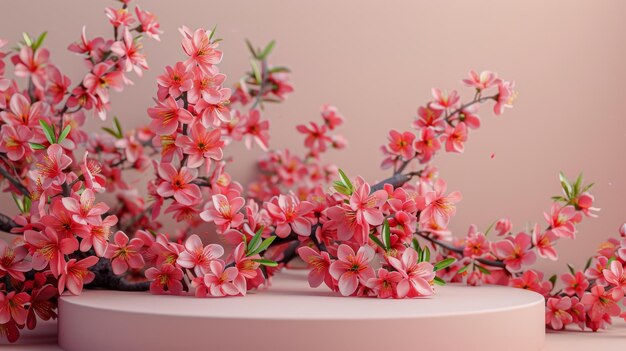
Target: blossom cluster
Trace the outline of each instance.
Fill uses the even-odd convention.
[[[473,91],[473,98],[462,103],[459,92],[433,89],[432,99],[418,109],[410,131],[389,131],[381,167],[394,169],[390,178],[370,183],[360,176],[351,177],[323,158],[330,149],[346,149],[347,142],[338,129],[347,121],[335,106],[322,105],[320,119],[297,125],[296,130],[303,138],[304,153],[270,148],[270,120],[265,116],[267,104],[283,102],[293,90],[288,68],[269,64],[274,41],[261,48],[248,43],[251,67],[232,88],[225,86],[226,76],[218,69],[223,57],[215,30],[180,28],[183,59],[166,68],[157,78],[154,105],[147,109],[147,124],[127,131],[117,117],[99,133],[87,134],[83,128],[88,112],[105,122],[111,108],[110,90],[121,91],[131,83],[130,72],[140,76],[148,67],[142,46],[144,36],[157,40],[162,32],[155,16],[126,0],[119,7],[104,10],[113,31],[113,38],[88,38],[86,29],[68,49],[82,57],[88,72],[74,85],[50,59],[50,53],[43,45],[46,33],[32,39],[27,33],[15,52],[0,52],[0,180],[14,200],[19,213],[11,217],[0,213],[0,230],[17,235],[13,243],[0,242],[0,334],[15,342],[21,328],[35,328],[37,320],[56,318],[56,301],[60,294],[80,294],[85,286],[122,290],[148,290],[157,294],[192,294],[198,297],[244,296],[250,290],[271,283],[271,277],[299,257],[308,265],[310,287],[325,286],[343,296],[410,298],[433,295],[437,284],[463,281],[471,285],[496,284],[533,290],[546,297],[546,324],[555,330],[573,324],[594,330],[608,326],[614,316],[626,317],[618,305],[626,293],[626,239],[607,241],[582,271],[573,270],[559,277],[564,287],[557,291],[557,275],[547,279],[531,266],[538,258],[557,259],[555,242],[562,238],[575,239],[577,224],[585,217],[595,217],[594,198],[580,176],[574,183],[560,175],[563,192],[545,215],[545,228],[538,224],[514,234],[509,219],[502,219],[483,232],[473,225],[465,238],[454,238],[448,228],[462,197],[459,191],[449,191],[432,162],[439,151],[462,153],[470,131],[480,128],[479,107],[491,102],[494,115],[501,115],[515,99],[514,84],[489,71],[471,73],[462,83]],[[262,150],[256,178],[245,188],[228,170],[227,146],[242,141],[249,150],[255,145]],[[128,169],[147,176],[146,190],[129,179]],[[208,226],[224,244],[203,243]],[[6,76],[5,57],[10,57],[14,77]],[[176,230],[165,230],[167,221],[176,222]],[[626,237],[626,225],[620,231]]]
[[[25,33],[22,42],[12,51],[0,53],[0,173],[20,212],[12,218],[1,215],[1,230],[21,235],[11,245],[0,239],[0,333],[13,342],[17,339],[21,328],[35,329],[37,319],[46,320],[56,317],[56,299],[61,293],[79,294],[84,286],[97,278],[92,270],[102,258],[113,258],[113,270],[120,272],[126,266],[143,268],[141,256],[137,258],[134,245],[124,246],[122,232],[115,235],[115,243],[109,243],[109,236],[120,223],[116,211],[104,202],[96,200],[96,195],[116,187],[132,192],[127,185],[119,181],[121,159],[132,153],[123,142],[100,136],[91,139],[82,128],[88,111],[104,120],[110,107],[110,89],[120,91],[132,83],[128,74],[134,71],[138,76],[148,67],[142,51],[142,36],[158,39],[161,32],[153,14],[136,6],[132,10],[126,1],[119,9],[107,8],[106,14],[114,30],[113,38],[96,37],[89,39],[85,27],[79,40],[69,45],[68,49],[82,57],[88,70],[75,85],[51,60],[49,51],[43,46],[47,33],[34,38]],[[132,159],[137,170],[150,159],[146,155]],[[13,77],[6,75],[6,56],[13,65]],[[0,48],[7,43],[0,40]]]

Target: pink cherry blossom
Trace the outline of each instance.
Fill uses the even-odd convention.
[[[107,212],[110,208],[103,202],[95,204],[95,195],[93,191],[89,189],[85,189],[78,199],[74,197],[65,197],[61,199],[64,206],[72,215],[72,219],[77,223],[85,225],[88,224],[94,224],[99,223],[103,214]]]
[[[473,70],[470,70],[470,79],[463,79],[462,82],[469,87],[473,87],[479,90],[487,89],[494,85],[498,83],[496,74],[490,71],[483,71],[479,74]]]
[[[103,37],[97,37],[92,40],[88,40],[86,34],[86,27],[83,25],[80,41],[78,41],[69,45],[68,50],[77,53],[86,55],[94,58],[95,59],[99,59],[101,54],[102,48],[105,45]]]
[[[24,240],[31,246],[32,254],[32,268],[36,270],[43,270],[49,264],[50,270],[56,279],[60,273],[64,271],[66,263],[64,256],[72,253],[78,249],[78,241],[72,236],[63,238],[59,238],[57,233],[52,227],[47,227],[42,231],[26,230],[24,233]]]
[[[595,214],[601,209],[592,207],[594,202],[594,196],[587,192],[583,192],[585,193],[580,194],[576,200],[576,205],[578,209],[583,212],[586,216],[595,218],[599,215]]]
[[[136,16],[140,23],[140,32],[144,33],[155,40],[160,41],[159,35],[162,34],[159,23],[156,21],[156,17],[152,13],[147,11],[141,10],[139,6],[136,6],[135,9]]]
[[[371,278],[366,282],[366,286],[373,290],[379,298],[393,298],[397,297],[396,289],[398,284],[402,279],[401,273],[394,271],[390,271],[381,267],[377,272],[377,277]]]
[[[88,234],[82,237],[80,244],[80,251],[86,252],[93,246],[95,252],[97,256],[101,257],[105,255],[108,244],[108,240],[111,233],[111,227],[116,224],[118,220],[116,216],[108,216],[97,223],[90,225]]]
[[[157,187],[157,193],[161,196],[166,197],[173,196],[175,200],[184,205],[192,205],[198,203],[200,200],[202,195],[199,186],[191,182],[197,177],[197,170],[192,168],[182,167],[178,171],[171,163],[161,163],[158,167],[158,174],[164,181]]]
[[[553,203],[550,214],[544,212],[544,216],[551,228],[550,230],[556,237],[563,238],[574,238],[576,233],[575,224],[580,221],[580,214],[576,212],[575,208],[572,206],[566,206],[562,207],[557,203]]]
[[[67,76],[62,74],[56,66],[50,65],[47,68],[47,72],[50,86],[47,89],[51,97],[50,102],[52,104],[56,104],[62,101],[69,88],[71,81]]]
[[[605,279],[608,284],[612,286],[612,288],[610,291],[615,301],[621,300],[626,294],[626,273],[622,264],[619,261],[615,260],[611,262],[610,269],[605,269],[602,271]]]
[[[359,284],[365,285],[370,278],[375,278],[375,273],[370,264],[375,254],[374,250],[368,246],[361,246],[356,254],[350,246],[344,244],[340,244],[337,250],[338,259],[330,265],[330,273],[334,279],[338,280],[339,291],[344,296],[351,296],[357,289]]]
[[[432,220],[440,226],[446,228],[450,218],[456,214],[456,208],[454,204],[461,201],[462,197],[461,193],[457,191],[451,193],[447,195],[443,195],[446,192],[447,186],[443,179],[438,179],[435,183],[432,191],[430,191],[425,194],[425,207],[422,211],[420,218],[420,221],[426,223]]]
[[[25,306],[30,300],[30,296],[25,292],[10,291],[5,296],[5,292],[0,292],[0,324],[4,324],[12,320],[21,325],[25,324],[28,313]]]
[[[153,119],[150,125],[153,131],[158,135],[170,135],[176,132],[179,122],[186,124],[191,124],[193,121],[193,115],[188,111],[182,107],[182,102],[177,102],[171,95],[162,102],[156,100],[157,106],[148,109],[149,116]]]
[[[459,122],[454,128],[447,125],[445,129],[444,133],[442,137],[442,141],[445,141],[445,145],[446,151],[451,152],[456,152],[460,153],[464,151],[464,144],[467,140],[468,133],[466,124],[463,122]]]
[[[267,120],[261,121],[260,111],[253,109],[249,113],[248,117],[246,118],[245,129],[244,136],[245,134],[245,144],[248,149],[252,149],[252,141],[256,142],[259,147],[264,151],[268,151],[269,137],[269,121]]]
[[[114,242],[109,243],[104,257],[111,259],[111,266],[114,274],[120,275],[126,272],[129,268],[138,269],[142,268],[145,264],[145,263],[140,251],[143,246],[143,241],[138,238],[129,239],[127,235],[121,231],[117,231],[113,237]]]
[[[6,153],[7,157],[12,161],[18,161],[31,155],[31,149],[28,143],[33,139],[34,134],[29,127],[22,125],[18,125],[14,127],[8,124],[6,124],[1,127],[2,140],[0,140],[0,152]]]
[[[83,289],[83,285],[92,282],[96,275],[88,269],[99,261],[98,257],[91,256],[79,261],[75,259],[70,259],[67,264],[64,270],[59,277],[58,286],[59,294],[62,294],[66,288],[73,295],[79,295]]]
[[[19,49],[19,54],[12,57],[12,61],[15,65],[15,75],[18,77],[28,77],[32,78],[34,84],[37,88],[42,89],[44,88],[46,75],[45,71],[49,60],[49,51],[46,49],[39,49],[35,51],[29,46],[25,45]]]
[[[238,227],[243,223],[244,217],[243,213],[240,213],[240,209],[245,205],[245,200],[241,197],[235,197],[229,200],[224,194],[217,194],[212,196],[212,201],[207,203],[206,203],[204,211],[200,213],[200,217],[207,222],[215,222],[215,223],[221,231],[225,231],[228,227]]]
[[[178,98],[183,92],[188,91],[193,87],[193,74],[191,71],[187,71],[186,67],[183,62],[177,62],[173,67],[169,66],[165,66],[166,73],[157,77],[158,88],[158,92],[157,94],[159,101],[163,101],[167,98],[168,94],[174,98]]]
[[[512,103],[515,98],[515,92],[513,91],[515,84],[514,82],[509,82],[498,80],[497,84],[498,86],[498,94],[496,98],[496,103],[493,108],[495,115],[500,115],[504,112],[504,108],[512,108]]]
[[[508,218],[503,218],[499,220],[498,220],[495,225],[495,229],[498,235],[501,236],[506,234],[510,232],[512,228],[512,224]]]
[[[221,257],[224,253],[223,247],[217,244],[210,244],[205,247],[198,235],[192,234],[185,242],[185,250],[178,255],[177,264],[184,268],[193,269],[196,275],[201,275],[209,272],[210,267],[209,266],[211,262]]]
[[[618,316],[620,313],[620,308],[609,292],[606,292],[604,286],[596,285],[591,288],[591,292],[584,295],[581,300],[585,307],[585,310],[592,321],[597,321],[601,320],[606,316]]]
[[[432,90],[432,94],[435,100],[430,106],[434,109],[441,110],[445,110],[450,108],[454,108],[460,100],[460,97],[456,91],[453,91],[449,93],[447,91],[443,91],[443,93],[440,89],[434,88]]]
[[[557,260],[558,255],[556,250],[553,246],[553,242],[557,239],[556,235],[551,231],[542,232],[538,224],[536,224],[532,236],[532,244],[536,247],[538,255],[543,258],[547,258],[553,260]]]
[[[112,44],[111,49],[112,52],[123,58],[123,64],[125,67],[126,72],[135,71],[136,75],[142,76],[142,69],[148,69],[148,65],[145,56],[141,53],[142,45],[141,43],[136,43],[133,38],[128,28],[124,28],[123,41],[118,41]]]
[[[219,104],[224,98],[226,92],[222,86],[226,78],[224,74],[220,74],[216,65],[206,72],[197,67],[190,71],[192,87],[188,91],[188,96],[189,102],[194,104],[203,99],[208,102],[214,104]]]
[[[326,125],[332,130],[344,123],[344,117],[338,112],[337,107],[326,104],[321,107],[321,115]]]
[[[430,106],[433,104],[429,104],[426,106],[420,106],[418,109],[418,117],[413,123],[413,127],[417,130],[427,128],[431,128],[435,130],[442,130],[445,128],[446,122],[442,117],[443,111],[439,109],[435,109]]]
[[[420,130],[419,137],[415,144],[415,149],[419,155],[419,159],[421,163],[425,163],[431,160],[434,155],[441,147],[441,145],[434,128],[430,127],[426,127],[421,129]]]
[[[0,112],[0,115],[6,123],[14,126],[21,125],[30,127],[32,132],[36,128],[40,128],[39,121],[50,114],[50,106],[43,102],[36,102],[31,104],[27,98],[21,94],[17,93],[12,95],[9,101],[9,110]]]
[[[0,240],[0,277],[4,277],[7,273],[14,279],[21,281],[25,281],[24,272],[31,271],[31,263],[23,260],[27,257],[27,251],[23,246],[18,246],[13,248],[8,245],[4,240]]]
[[[388,146],[391,152],[398,155],[402,156],[405,160],[409,160],[413,158],[414,154],[413,146],[413,142],[415,138],[414,134],[410,132],[401,133],[395,130],[390,130],[388,137]]]
[[[292,231],[301,236],[310,236],[312,223],[307,217],[312,211],[314,206],[311,202],[305,201],[301,201],[293,195],[282,195],[272,198],[269,202],[265,203],[267,211],[276,227],[276,235],[280,237],[287,237]]]
[[[599,256],[592,259],[592,262],[589,268],[585,270],[585,277],[588,279],[594,279],[598,281],[602,286],[607,284],[605,280],[603,275],[603,271],[608,265],[608,258],[604,256]]]
[[[183,36],[182,46],[184,51],[190,58],[184,62],[189,67],[197,65],[201,69],[206,72],[207,72],[215,65],[221,62],[222,58],[222,52],[216,49],[218,47],[218,43],[212,42],[210,38],[211,33],[203,29],[198,29],[192,34],[183,28],[181,32]]]
[[[493,249],[499,259],[503,259],[508,270],[515,272],[521,270],[522,266],[530,265],[536,261],[536,255],[534,251],[530,251],[531,247],[531,237],[527,234],[522,232],[518,234],[512,239],[503,240],[493,243]]]
[[[547,299],[545,318],[546,324],[555,330],[559,330],[563,329],[566,325],[571,324],[573,320],[572,316],[568,312],[572,305],[571,299],[568,297],[552,297]]]
[[[64,183],[66,178],[66,173],[62,172],[72,163],[72,159],[69,156],[65,155],[63,148],[58,144],[53,144],[48,147],[46,153],[37,165],[39,173],[43,179],[43,187],[46,188],[51,185],[60,185]]]
[[[152,267],[146,270],[145,275],[147,279],[152,280],[150,287],[151,293],[158,294],[162,294],[181,295],[183,287],[181,281],[183,278],[183,271],[179,268],[169,264],[167,265],[163,265],[159,267]]]
[[[221,131],[217,129],[210,131],[201,124],[197,122],[191,129],[190,136],[179,135],[175,142],[178,147],[182,148],[183,153],[189,155],[187,162],[187,167],[194,168],[200,167],[205,161],[207,170],[211,164],[211,160],[221,160],[223,156],[222,147],[224,143],[221,139]]]
[[[301,259],[309,265],[310,269],[308,276],[308,280],[310,287],[315,288],[319,286],[324,282],[328,287],[333,288],[334,284],[332,276],[329,271],[332,261],[328,253],[324,251],[319,252],[307,246],[303,246],[296,250]]]
[[[475,258],[479,258],[487,254],[490,250],[490,246],[486,239],[485,234],[478,232],[476,226],[472,225],[467,236],[465,246],[463,253],[465,257]]]
[[[563,289],[564,293],[570,296],[577,295],[580,299],[586,291],[590,284],[582,272],[576,272],[574,276],[570,273],[565,273],[561,275],[561,280],[565,283],[565,287]]]
[[[534,291],[544,296],[548,296],[552,288],[552,283],[548,281],[543,281],[543,274],[531,269],[524,272],[521,276],[510,279],[508,285],[515,288],[519,288]]]
[[[96,95],[101,98],[104,103],[109,103],[109,96],[108,89],[109,87],[117,91],[122,91],[124,84],[122,73],[112,69],[112,64],[104,62],[95,65],[92,70],[91,73],[87,74],[83,80],[83,84],[89,94]]]
[[[204,282],[208,289],[208,294],[211,296],[217,297],[240,294],[241,289],[236,286],[234,282],[238,276],[238,271],[236,267],[231,267],[225,268],[224,263],[220,260],[214,260],[209,263],[209,268],[207,272],[204,276]]]
[[[313,122],[311,122],[307,125],[303,124],[296,126],[297,131],[307,136],[305,139],[304,144],[307,148],[311,149],[313,154],[317,154],[321,152],[325,152],[327,148],[327,144],[330,143],[332,144],[332,140],[327,134],[327,130],[326,125],[320,126]]]
[[[399,271],[402,276],[402,280],[398,283],[397,290],[397,294],[399,298],[410,297],[428,296],[432,295],[434,291],[432,285],[435,274],[433,265],[428,262],[418,262],[418,254],[414,249],[409,247],[403,253],[400,259],[393,257],[387,258],[392,267]]]
[[[115,27],[125,26],[127,27],[132,24],[136,20],[128,12],[126,8],[116,9],[108,6],[105,10],[106,15],[109,19],[109,22]]]

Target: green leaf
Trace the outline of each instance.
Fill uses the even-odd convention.
[[[270,267],[274,267],[278,266],[278,263],[274,261],[266,259],[253,259],[252,261],[259,263],[262,265],[268,266]]]
[[[119,139],[117,132],[112,129],[108,127],[102,127],[102,131],[103,130],[114,137]]]
[[[31,208],[32,202],[31,198],[28,196],[24,196],[23,199],[23,205],[24,213],[29,213]]]
[[[273,67],[267,71],[269,72],[270,73],[288,72],[290,72],[290,70],[286,67],[278,66],[277,67]]]
[[[40,150],[45,149],[47,148],[43,145],[38,143],[30,143],[30,145],[31,149],[36,150]]]
[[[30,47],[32,47],[32,40],[26,32],[23,32],[23,36],[25,44]]]
[[[262,77],[260,68],[257,60],[253,59],[250,60],[250,61],[254,77],[255,77],[256,82],[260,84],[262,81]]]
[[[117,135],[119,139],[123,138],[123,133],[121,124],[117,116],[113,116],[115,117],[113,118],[115,126],[117,130]]]
[[[33,51],[36,51],[43,43],[47,35],[47,31],[44,31],[38,38],[34,44],[33,45]]]
[[[259,59],[261,60],[265,60],[269,54],[270,54],[273,49],[275,45],[275,40],[271,40],[273,41],[270,41],[263,51],[259,54]]]
[[[246,38],[245,42],[250,52],[255,59],[258,58],[258,55],[251,42],[247,39]]]
[[[385,249],[389,250],[391,247],[390,234],[391,236],[390,230],[389,223],[387,219],[385,218],[383,222],[382,233],[383,242],[385,246]]]
[[[565,202],[568,201],[562,196],[553,196],[550,198],[554,201],[558,201]]]
[[[373,242],[384,250],[386,250],[386,248],[385,246],[375,234],[370,234],[370,238]]]
[[[351,195],[351,193],[349,189],[341,182],[339,181],[335,181],[333,185],[333,188],[338,192],[342,194],[347,196]]]
[[[256,250],[255,250],[249,255],[254,255],[259,253],[267,249],[277,237],[275,236],[270,236],[261,243]]]
[[[554,288],[557,279],[557,275],[555,274],[556,275],[552,275],[549,279],[549,280]]]
[[[584,271],[585,271],[590,267],[592,262],[592,258],[590,257],[587,261],[585,265]]]
[[[594,186],[595,183],[591,183],[587,185],[583,188],[582,192],[586,192],[587,191]]]
[[[261,237],[261,235],[263,231],[263,227],[261,227],[255,234],[251,240],[250,241],[247,248],[247,256],[250,256],[253,251],[255,251],[255,250],[260,243]]]
[[[580,191],[582,185],[583,177],[583,173],[580,173],[575,182],[573,187],[574,189],[574,195],[578,196],[577,195],[581,192]]]
[[[68,124],[62,131],[58,139],[58,143],[60,143],[65,140],[65,139],[68,135],[71,130],[71,125]]]
[[[559,174],[559,178],[563,189],[567,197],[570,198],[572,197],[572,190],[571,186],[562,171]]]
[[[419,262],[429,262],[431,253],[430,254],[430,250],[428,246],[424,246],[424,248],[421,255],[420,255],[418,263]]]
[[[40,119],[39,122],[42,127],[44,131],[44,133],[47,139],[50,144],[55,144],[56,142],[56,138],[54,130],[54,127],[50,125],[45,121],[42,119]]]
[[[339,169],[338,172],[341,180],[345,186],[349,189],[351,195],[354,190],[354,188],[350,180],[347,176],[343,171],[344,170]]]
[[[418,239],[414,237],[412,240],[413,247],[419,255],[419,253],[421,250],[421,248]]]
[[[489,275],[491,274],[491,271],[490,271],[484,267],[480,265],[476,264],[475,266],[478,270],[484,274]]]
[[[569,264],[567,264],[567,267],[571,274],[574,275],[576,274],[574,267]]]
[[[447,258],[443,260],[438,262],[434,265],[434,271],[436,271],[447,268],[448,267],[455,262],[456,262],[456,259],[454,258]]]
[[[470,266],[469,264],[465,266],[458,271],[457,274],[461,274],[468,270],[468,269]]]
[[[493,222],[491,224],[486,230],[484,234],[486,236],[488,235],[493,228],[497,222],[497,221]]]
[[[13,193],[11,193],[13,199],[16,205],[21,213],[24,213],[24,209],[23,205],[16,195]]]
[[[446,282],[442,279],[439,277],[434,277],[433,282],[438,285],[442,286],[446,285]]]
[[[210,43],[213,38],[216,32],[217,25],[214,25],[211,31],[211,33],[209,37],[209,41]]]

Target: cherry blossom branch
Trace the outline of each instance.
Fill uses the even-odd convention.
[[[445,249],[462,255],[464,250],[463,248],[457,247],[443,241],[435,239],[428,235],[431,232],[423,231],[416,231],[415,234],[427,240],[435,245],[439,246]],[[481,258],[477,258],[476,261],[486,265],[503,268],[506,266],[503,261],[497,260],[493,260]]]
[[[122,276],[115,275],[112,270],[111,261],[106,258],[100,258],[98,262],[89,269],[95,274],[95,279],[89,284],[85,286],[88,288],[101,288],[124,291],[147,291],[150,285],[150,281],[132,282],[128,281]]]

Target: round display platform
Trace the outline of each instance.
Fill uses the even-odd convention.
[[[526,290],[495,286],[472,287],[457,285],[438,287],[434,296],[429,298],[396,300],[386,299],[341,297],[324,288],[309,289],[305,271],[286,271],[274,277],[272,288],[251,292],[245,297],[213,298],[200,299],[189,296],[158,296],[147,293],[104,291],[85,291],[81,296],[63,296],[59,303],[59,344],[65,351],[134,350],[178,350],[197,349],[217,351],[260,350],[276,351],[289,350],[411,350],[415,349],[460,350],[541,350],[544,342],[544,298],[540,295]]]

